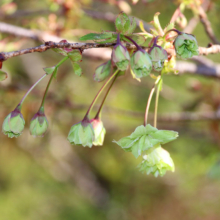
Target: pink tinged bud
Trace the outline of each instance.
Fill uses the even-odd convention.
[[[195,55],[197,55],[199,54],[198,45],[195,37],[192,35],[184,33],[182,33],[177,36],[174,42],[175,50],[176,50],[176,54],[180,57],[184,59],[190,58]]]
[[[49,125],[48,121],[44,113],[44,109],[42,106],[41,108],[34,116],[31,120],[30,127],[30,131],[31,135],[33,135],[35,137],[43,137],[46,132]]]
[[[72,144],[78,145],[78,144],[83,146],[85,147],[87,146],[91,148],[93,144],[94,138],[95,136],[94,131],[90,122],[86,120],[83,120],[82,122],[75,124],[72,126],[68,135],[68,141]]]
[[[169,59],[168,58],[166,50],[165,51],[162,47],[158,46],[154,46],[151,51],[150,54],[152,61],[154,70],[157,71],[161,71],[163,68],[165,60]]]
[[[2,130],[4,134],[11,138],[20,136],[24,128],[25,122],[25,121],[22,114],[21,113],[19,108],[17,108],[9,114],[4,120],[2,127]]]
[[[104,139],[106,133],[106,129],[104,128],[103,123],[101,120],[97,119],[93,119],[89,122],[91,123],[94,130],[95,137],[93,143],[93,145],[98,146],[99,146],[103,145]]]
[[[133,72],[134,73],[136,78],[140,78],[149,75],[152,69],[152,62],[150,57],[148,53],[144,51],[139,50],[134,53],[133,54],[131,58],[131,68]]]
[[[100,82],[104,80],[110,75],[111,71],[111,60],[108,61],[97,67],[93,76],[94,80],[98,82]]]
[[[126,70],[129,64],[130,58],[129,53],[126,47],[122,46],[121,44],[117,44],[113,49],[112,54],[112,60],[118,68],[118,69],[122,71]]]

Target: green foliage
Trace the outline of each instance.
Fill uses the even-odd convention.
[[[113,141],[116,143],[122,148],[126,151],[130,152],[134,153],[133,154],[136,158],[146,151],[154,147],[158,147],[159,145],[164,144],[176,139],[178,137],[178,133],[174,131],[162,130],[158,130],[157,128],[153,127],[149,124],[145,126],[142,125],[137,127],[133,133],[129,136],[123,138],[118,141]]]
[[[80,40],[83,41],[92,40],[96,41],[108,39],[112,39],[114,35],[113,34],[114,33],[109,32],[106,32],[102,33],[90,33],[86,35],[81,37]],[[115,36],[115,40],[116,38]],[[116,36],[116,34],[115,35]]]
[[[8,74],[4,71],[0,70],[0,81],[1,81],[5,80],[8,76]]]
[[[82,70],[79,64],[74,62],[72,62],[72,65],[74,73],[78,76],[81,76],[82,74]]]

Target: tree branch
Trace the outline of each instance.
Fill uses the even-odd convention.
[[[16,51],[8,52],[4,52],[0,53],[0,61],[4,61],[8,59],[13,57],[18,56],[29,53],[38,52],[44,52],[49,49],[56,48],[66,48],[79,49],[82,51],[86,49],[96,48],[100,48],[111,47],[115,46],[115,43],[107,43],[103,44],[95,43],[58,43],[50,41],[48,41],[41,45],[40,46],[28,48]],[[209,48],[199,47],[199,54],[202,55],[206,55],[211,54],[220,53],[220,45],[213,45]],[[127,43],[126,46],[129,49],[134,49],[135,47],[134,45],[130,44]],[[175,54],[175,50],[173,49],[169,49],[168,52],[169,54],[173,55]],[[142,48],[148,50],[148,48],[144,47]]]

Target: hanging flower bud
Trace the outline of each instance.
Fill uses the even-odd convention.
[[[149,75],[152,69],[152,62],[150,57],[148,53],[144,51],[138,50],[132,55],[131,60],[131,68],[133,72],[134,73],[136,78],[140,78]]]
[[[23,116],[20,111],[21,110],[21,106],[17,106],[14,111],[12,111],[9,115],[8,114],[4,120],[2,127],[2,130],[4,134],[11,138],[20,136],[24,128],[25,122]]]
[[[150,52],[151,60],[152,58],[153,67],[155,71],[161,71],[163,68],[165,60],[169,59],[168,58],[166,50],[165,51],[162,47],[158,46],[154,46]]]
[[[87,146],[91,148],[93,144],[94,138],[94,131],[90,122],[89,123],[89,119],[85,118],[82,122],[75,124],[72,126],[68,135],[68,141],[72,144],[76,144],[74,145],[80,144],[84,146],[84,147]]]
[[[93,76],[94,80],[98,82],[100,82],[104,80],[108,77],[111,72],[111,60],[110,60],[106,62],[97,67]]]
[[[118,69],[122,71],[126,70],[129,64],[130,58],[129,53],[126,47],[125,47],[119,43],[120,44],[115,45],[112,52],[112,60],[118,68]]]
[[[30,131],[31,135],[33,135],[35,137],[43,137],[47,130],[48,126],[48,122],[46,117],[44,113],[44,107],[41,107],[40,109],[34,116],[31,120],[30,125]]]
[[[199,53],[198,49],[198,45],[195,37],[192,35],[184,33],[180,33],[176,38],[174,42],[175,49],[178,56],[185,59],[190,58],[195,55],[198,55]]]
[[[143,156],[143,161],[139,165],[140,171],[145,172],[148,174],[152,173],[156,178],[158,175],[162,176],[169,170],[174,171],[174,164],[172,158],[171,158],[169,153],[161,147],[158,147],[148,154]]]
[[[93,145],[98,146],[99,146],[103,145],[104,139],[106,133],[106,129],[104,128],[103,123],[100,119],[93,119],[89,121],[91,122],[89,123],[91,123],[94,130],[95,138],[93,142]]]

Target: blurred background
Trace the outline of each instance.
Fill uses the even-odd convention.
[[[101,117],[107,131],[104,145],[100,147],[84,148],[80,146],[71,146],[67,140],[69,129],[75,123],[81,121],[91,102],[103,83],[93,82],[93,74],[96,67],[102,63],[108,50],[97,49],[87,53],[80,64],[83,70],[83,76],[79,77],[73,74],[71,63],[66,61],[59,69],[57,79],[52,82],[46,101],[45,112],[50,124],[49,132],[42,138],[35,138],[31,136],[28,129],[31,118],[38,110],[48,79],[43,80],[26,99],[22,111],[27,125],[23,133],[19,138],[10,139],[1,132],[0,137],[0,220],[34,220],[43,219],[52,220],[71,219],[87,220],[143,220],[147,219],[156,220],[216,220],[220,219],[220,115],[220,86],[219,82],[220,70],[220,54],[184,61],[178,61],[179,74],[169,74],[164,77],[164,84],[159,103],[158,128],[179,131],[180,138],[164,146],[170,153],[175,163],[175,173],[169,172],[163,177],[156,178],[139,172],[137,166],[142,158],[135,159],[131,153],[124,152],[120,147],[112,142],[130,134],[138,126],[143,124],[145,108],[149,93],[154,82],[150,77],[143,78],[141,83],[134,80],[129,72],[117,79],[108,97]],[[160,12],[160,21],[163,28],[168,24],[175,10],[181,2],[190,3],[184,12],[188,23],[175,27],[181,30],[184,29],[196,36],[199,46],[206,47],[212,41],[207,35],[197,13],[191,6],[196,3],[206,11],[216,38],[220,40],[220,1],[140,0],[135,5],[130,1],[102,0],[46,0],[42,1],[30,0],[0,0],[0,51],[7,52],[40,45],[43,41],[64,39],[78,43],[80,37],[88,33],[106,30],[114,31],[114,17],[122,10],[131,15],[148,22],[152,21],[155,13]],[[44,74],[43,68],[56,65],[63,57],[49,49],[43,53],[33,53],[9,59],[3,65],[3,70],[9,73],[9,78],[0,83],[0,122],[2,123],[6,115],[13,110],[30,86]],[[150,108],[153,114],[154,100]],[[92,114],[98,109],[96,105]],[[152,116],[149,122],[153,123]],[[214,75],[210,75],[214,70]]]

